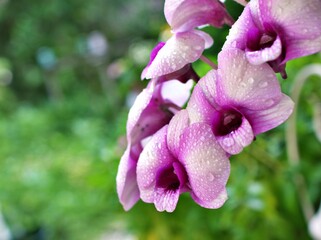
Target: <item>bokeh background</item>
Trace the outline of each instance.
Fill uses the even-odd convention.
[[[310,239],[299,202],[298,191],[293,181],[295,173],[302,173],[307,183],[308,195],[315,209],[319,207],[321,196],[321,170],[320,131],[315,128],[321,117],[316,110],[321,108],[320,78],[313,76],[304,86],[298,106],[297,128],[301,163],[295,167],[290,164],[286,150],[285,132],[287,125],[283,125],[272,131],[257,137],[256,141],[241,154],[231,158],[231,176],[228,183],[229,199],[223,207],[217,210],[204,209],[195,204],[188,194],[183,194],[174,213],[158,213],[153,205],[140,202],[129,212],[124,211],[117,198],[115,180],[119,160],[126,146],[125,128],[128,111],[136,96],[146,85],[146,81],[140,81],[140,73],[148,61],[150,51],[168,28],[163,15],[163,0],[67,0],[19,0],[0,0],[0,7],[0,231],[0,239],[29,240],[66,239],[71,240],[94,239],[102,240],[113,239],[261,239]],[[320,54],[293,61],[287,67],[289,79],[280,81],[285,92],[289,93],[293,87],[293,80],[300,69],[310,63],[321,63]],[[228,33],[228,27],[216,30],[206,27],[207,31],[215,37],[215,45],[204,53],[214,61]],[[231,0],[227,0],[226,5],[235,20],[243,9]],[[197,62],[193,65],[199,74],[203,74],[210,68],[201,62]]]

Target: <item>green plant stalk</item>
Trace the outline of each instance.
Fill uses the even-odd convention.
[[[288,123],[286,130],[286,134],[287,152],[289,164],[294,167],[298,166],[300,163],[300,157],[297,138],[296,119],[297,121],[297,106],[302,88],[311,75],[317,75],[321,77],[321,64],[310,64],[302,69],[296,76],[294,80],[293,88],[291,93],[291,97],[296,104],[294,108],[292,116],[289,118]],[[305,180],[303,176],[300,172],[295,172],[294,178],[294,182],[298,193],[299,199],[306,222],[308,223],[315,213],[314,209],[309,196]]]

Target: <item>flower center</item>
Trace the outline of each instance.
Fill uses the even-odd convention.
[[[248,50],[252,51],[256,51],[261,50],[265,48],[268,48],[272,46],[276,38],[276,34],[273,32],[262,32],[258,29],[257,28],[253,28],[249,30],[247,36],[247,41],[246,46]]]
[[[186,182],[187,178],[185,171],[185,170],[181,164],[177,162],[175,162],[171,165],[161,169],[157,172],[156,181],[156,186],[157,188],[161,188],[167,190],[173,190],[173,191],[177,190]]]
[[[240,127],[242,123],[242,118],[243,118],[242,114],[235,110],[231,109],[227,109],[220,112],[218,117],[216,120],[216,125],[215,123],[214,131],[215,135],[219,136],[223,136],[228,134],[234,131]]]

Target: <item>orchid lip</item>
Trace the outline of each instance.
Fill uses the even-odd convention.
[[[223,109],[215,116],[214,125],[214,134],[217,136],[224,136],[238,129],[242,124],[243,115],[241,113],[234,109]]]
[[[175,191],[179,189],[185,184],[186,180],[186,173],[182,165],[178,162],[174,162],[174,163],[159,170],[156,175],[156,188],[161,188],[166,190],[164,191]]]
[[[248,31],[247,44],[246,42],[247,48],[248,50],[252,51],[256,51],[261,50],[266,48],[270,48],[273,44],[277,37],[277,35],[276,33],[271,31],[263,32],[256,28],[253,28]]]

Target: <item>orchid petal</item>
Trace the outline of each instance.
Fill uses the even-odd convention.
[[[228,198],[227,192],[226,189],[223,189],[221,193],[219,193],[218,197],[213,200],[214,201],[208,202],[205,201],[205,202],[201,200],[192,192],[191,191],[191,195],[195,202],[199,204],[201,206],[205,208],[215,209],[219,208],[225,203]]]
[[[137,184],[136,177],[136,166],[139,155],[142,150],[141,146],[137,145],[133,150],[129,144],[126,150],[121,158],[116,179],[117,191],[119,199],[125,210],[127,211],[138,201],[140,196],[139,191]]]
[[[154,78],[168,74],[176,71],[184,67],[186,64],[191,63],[199,59],[205,47],[205,40],[198,34],[193,31],[187,32],[174,34],[158,52],[152,63],[147,67],[145,72],[144,77],[149,78]]]
[[[189,116],[187,110],[182,110],[177,113],[174,116],[170,122],[168,128],[167,139],[168,147],[174,156],[177,157],[179,152],[180,146],[180,142],[181,136],[186,128],[187,127],[189,126]]]
[[[164,14],[167,22],[171,27],[171,24],[173,20],[176,16],[175,13],[178,6],[182,4],[185,0],[165,0],[164,9]]]
[[[253,110],[262,110],[271,107],[280,100],[282,96],[279,83],[273,71],[268,64],[263,64],[258,66],[250,64],[247,60],[243,51],[236,49],[230,49],[221,52],[218,57],[219,69],[217,101],[221,106],[230,105],[247,108]]]
[[[281,63],[281,64],[285,64],[287,61],[301,57],[307,56],[318,52],[321,51],[321,34],[319,37],[312,40],[298,40],[294,38],[290,39],[290,37],[287,42],[287,50],[286,55],[284,59]]]
[[[185,191],[184,187],[187,180],[187,176],[184,167],[178,162],[173,162],[173,164],[164,168],[160,169],[157,173],[156,180],[156,187],[154,195],[154,204],[158,211],[162,211],[173,212],[176,207],[180,193]]]
[[[135,144],[140,141],[144,138],[150,136],[158,130],[169,122],[173,114],[168,111],[164,111],[159,107],[161,102],[163,100],[160,93],[162,85],[157,85],[156,89],[148,88],[144,89],[138,96],[135,101],[134,104],[130,110],[128,116],[127,129],[128,143]]]
[[[204,25],[209,24],[215,27],[222,27],[225,23],[230,25],[234,22],[232,18],[227,12],[223,4],[217,0],[193,0],[179,1],[179,4],[175,3],[174,7],[169,7],[169,5],[176,1],[167,0],[165,3],[165,15],[167,19],[169,24],[174,32],[181,32],[188,31],[200,26]]]
[[[217,103],[215,99],[217,94],[216,92],[217,76],[217,71],[215,70],[210,70],[199,82],[198,84],[199,86],[202,90],[205,96],[209,102],[213,107],[217,107]]]
[[[307,1],[297,0],[286,1],[282,0],[260,0],[259,3],[263,22],[270,22],[274,23],[282,36],[286,47],[286,55],[281,64],[283,64],[292,59],[309,55],[317,52],[321,50],[321,30],[320,26],[321,20],[321,0],[305,0]]]
[[[289,37],[293,37],[299,39],[313,40],[321,35],[321,30],[320,26],[321,18],[321,0],[304,0],[306,1],[298,0],[259,0],[260,14],[261,12],[262,22],[272,22],[276,25],[277,24],[279,29],[284,29]]]
[[[319,209],[311,218],[308,223],[308,229],[310,234],[312,238],[316,240],[320,240],[321,238],[321,227],[320,229],[321,223],[321,207],[319,207]]]
[[[140,192],[140,196],[143,201],[151,203],[155,201],[155,197],[156,177],[158,170],[162,168],[172,164],[176,160],[168,149],[166,140],[167,134],[167,126],[165,126],[157,132],[150,141],[145,147],[140,156],[137,165],[137,181]]]
[[[245,7],[242,13],[237,20],[230,29],[227,37],[222,49],[225,50],[231,48],[235,48],[242,49],[242,50],[246,49],[247,40],[246,37],[249,30],[249,29],[256,28],[256,26],[253,21],[251,13],[249,7]]]
[[[140,117],[143,112],[147,107],[151,100],[153,95],[153,90],[148,89],[150,88],[145,88],[136,98],[134,103],[130,110],[128,115],[128,119],[126,128],[127,132],[127,135],[130,136],[132,135],[132,132],[140,118]],[[132,137],[129,137],[129,141],[130,139]]]
[[[192,66],[192,64],[186,64],[184,67],[172,73],[166,74],[157,78],[151,79],[156,82],[154,83],[157,84],[162,83],[171,80],[177,80],[183,83],[187,83],[190,80],[194,80],[196,83],[200,79],[196,72],[194,70]]]
[[[223,149],[228,153],[234,155],[240,153],[243,149],[245,147],[249,145],[253,141],[254,137],[254,136],[251,125],[245,117],[243,117],[241,126],[237,129],[228,134],[227,134],[223,136],[216,136],[217,140],[220,144]]]
[[[205,43],[205,49],[207,49],[211,47],[213,45],[214,41],[212,37],[207,33],[202,31],[196,30],[192,31],[197,34],[204,39]]]
[[[150,65],[151,65],[157,55],[159,51],[165,44],[165,42],[161,42],[157,44],[151,52],[150,56],[150,60],[146,67],[143,70],[141,75],[141,79],[142,79],[146,78],[146,74]]]
[[[191,125],[185,130],[181,140],[181,146],[179,159],[185,167],[188,177],[190,186],[194,195],[202,202],[210,208],[215,208],[219,205],[217,203],[210,205],[217,199],[221,199],[221,193],[224,189],[230,173],[230,163],[224,150],[220,146],[216,140],[212,132],[211,127],[203,123],[196,123]]]
[[[248,118],[251,122],[253,130],[255,135],[262,133],[274,128],[279,125],[286,121],[291,114],[293,110],[294,106],[294,102],[287,95],[283,94],[281,101],[272,107],[265,110],[258,111],[244,110],[244,112]]]
[[[200,81],[194,88],[193,92],[190,99],[188,103],[187,110],[188,111],[191,123],[202,122],[204,122],[211,125],[213,117],[213,112],[215,112],[215,110],[208,100],[208,98],[207,98],[202,90],[201,85],[203,81],[204,83],[204,76]]]
[[[175,210],[177,203],[179,199],[180,192],[176,190],[176,191],[167,190],[167,191],[164,189],[158,189],[155,194],[154,201],[155,206],[158,211],[163,211],[172,212]]]
[[[183,107],[186,103],[190,96],[193,85],[193,81],[190,81],[185,84],[181,83],[182,82],[175,80],[171,80],[173,81],[167,81],[162,84],[161,94],[163,99],[171,102],[179,107]]]

